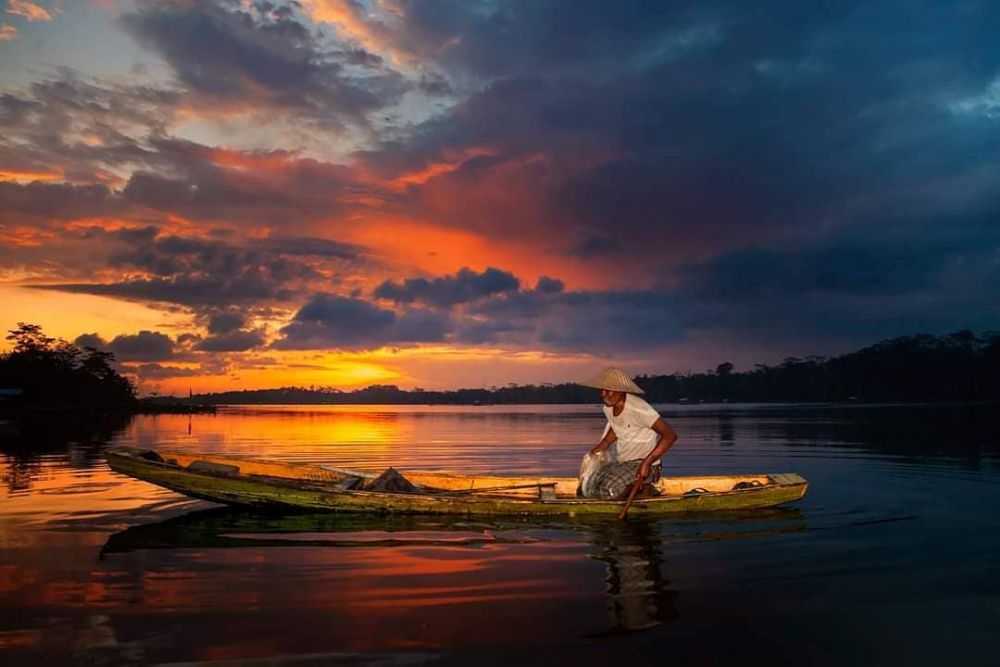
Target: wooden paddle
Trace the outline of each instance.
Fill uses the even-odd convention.
[[[626,518],[627,513],[637,494],[643,485],[645,477],[637,477],[636,481],[633,483],[631,491],[621,512],[618,519],[623,520]]]

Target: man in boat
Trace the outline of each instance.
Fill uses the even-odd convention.
[[[660,479],[661,458],[677,440],[676,434],[654,408],[640,396],[645,392],[619,368],[609,367],[581,385],[599,389],[607,422],[601,440],[584,458],[580,475],[580,494],[586,497],[613,499],[625,497],[633,483],[644,484],[642,494],[651,494],[653,484]]]

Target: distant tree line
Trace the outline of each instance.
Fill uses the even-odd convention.
[[[970,331],[960,331],[942,336],[922,335],[893,338],[839,357],[786,358],[776,366],[759,364],[748,372],[734,372],[733,364],[725,362],[706,372],[639,376],[634,379],[646,392],[646,398],[653,403],[688,402],[831,402],[846,401],[875,402],[972,402],[1000,400],[1000,332],[988,332],[978,335]],[[375,385],[354,391],[293,387],[197,395],[192,399],[201,403],[224,404],[544,404],[593,403],[596,399],[595,390],[578,385],[569,384],[513,385],[483,389],[460,389],[451,391],[405,390],[393,385]]]
[[[704,372],[637,376],[635,380],[646,392],[646,398],[654,403],[691,402],[947,402],[1000,401],[1000,333],[961,331],[942,336],[923,335],[898,337],[837,357],[786,358],[776,366],[757,364],[752,371],[736,372],[729,361]],[[46,336],[38,325],[21,323],[7,337],[14,349],[0,356],[0,391],[18,390],[19,396],[4,396],[0,405],[102,407],[131,407],[139,411],[186,411],[183,405],[260,404],[564,404],[596,402],[595,390],[571,383],[527,385],[435,391],[420,389],[404,390],[394,385],[380,384],[348,392],[331,388],[290,387],[197,395],[185,401],[173,398],[138,401],[134,384],[113,368],[114,354],[87,346],[81,349],[65,341]]]
[[[14,346],[11,351],[0,355],[0,387],[3,391],[5,404],[20,407],[127,407],[137,404],[136,389],[132,382],[113,369],[114,354],[87,346],[81,349],[67,341],[46,336],[39,325],[18,323],[18,327],[10,331],[6,338]]]
[[[420,389],[404,390],[395,385],[381,384],[351,391],[328,388],[287,387],[274,389],[235,391],[196,395],[191,399],[201,403],[221,405],[228,404],[454,404],[468,405],[484,404],[548,404],[593,403],[596,390],[568,383],[564,384],[524,385],[510,385],[500,388],[468,388],[455,390],[437,391]]]
[[[1000,400],[1000,333],[992,332],[977,335],[970,331],[959,331],[943,336],[922,335],[898,337],[834,358],[811,356],[804,359],[789,357],[776,366],[757,365],[750,372],[736,373],[730,363],[719,364],[714,372],[637,377],[636,381],[658,402],[692,401],[773,402],[861,401],[866,402],[972,402]]]

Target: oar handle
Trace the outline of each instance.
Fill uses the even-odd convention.
[[[619,515],[619,520],[624,520],[639,490],[643,485],[645,477],[638,477],[633,484],[632,489],[620,514]]]

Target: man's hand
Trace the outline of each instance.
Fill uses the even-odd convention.
[[[602,438],[595,447],[590,450],[590,454],[599,454],[609,448],[617,439],[617,437],[612,429],[608,428]]]
[[[644,459],[641,464],[638,471],[636,481],[641,483],[644,480],[650,475],[652,463],[648,460]]]

